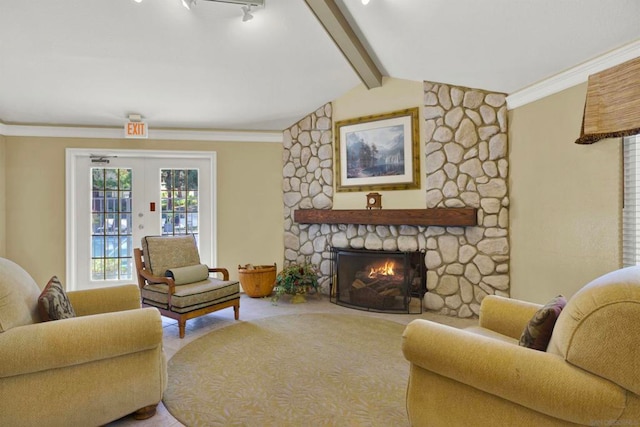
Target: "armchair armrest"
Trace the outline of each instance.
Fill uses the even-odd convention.
[[[493,295],[489,295],[482,300],[479,317],[479,326],[518,340],[527,324],[536,312],[543,305]]]
[[[212,273],[221,273],[225,281],[229,280],[229,273],[227,269],[225,268],[209,268],[209,272]]]
[[[162,346],[162,326],[160,314],[156,308],[140,309],[66,319],[17,327],[0,334],[0,378],[71,366],[147,350]]]
[[[410,322],[403,335],[402,349],[406,359],[416,366],[542,413],[579,424],[588,424],[594,420],[617,419],[626,404],[626,392],[615,384],[571,365],[559,356],[522,347],[421,319]]]
[[[140,300],[140,292],[137,285],[126,285],[68,292],[67,294],[77,316],[81,316],[104,313],[135,309],[141,307]]]
[[[169,286],[169,294],[172,295],[175,291],[175,282],[173,278],[164,276],[155,276],[150,273],[149,270],[143,268],[138,271],[138,273],[147,283],[152,284],[158,284],[163,283]]]

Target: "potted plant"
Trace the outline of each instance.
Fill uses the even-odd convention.
[[[277,274],[275,284],[273,301],[275,302],[284,294],[288,294],[293,296],[292,303],[305,302],[305,294],[312,290],[318,291],[319,286],[318,281],[318,274],[317,267],[308,261],[303,263],[292,263],[285,267]]]

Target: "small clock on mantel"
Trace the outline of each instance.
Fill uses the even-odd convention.
[[[382,195],[378,193],[370,193],[366,195],[367,201],[367,206],[366,204],[367,209],[381,209],[382,205],[381,201]]]

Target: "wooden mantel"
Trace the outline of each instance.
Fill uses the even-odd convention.
[[[333,210],[303,209],[294,211],[294,222],[306,224],[348,224],[393,225],[440,226],[477,226],[477,208],[433,208],[431,209],[387,209]]]

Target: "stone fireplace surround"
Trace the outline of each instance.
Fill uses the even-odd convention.
[[[427,287],[424,303],[426,309],[443,314],[460,317],[478,316],[480,301],[488,294],[509,296],[509,268],[508,211],[507,108],[504,94],[495,93],[437,83],[424,82],[423,126],[425,137],[422,146],[425,157],[426,208],[445,207],[476,207],[478,225],[469,227],[345,224],[299,224],[294,221],[294,211],[298,209],[329,209],[333,207],[334,178],[332,120],[332,105],[327,104],[284,131],[283,170],[284,229],[285,263],[308,260],[320,266],[322,293],[329,293],[331,253],[330,247],[396,251],[426,251]]]

